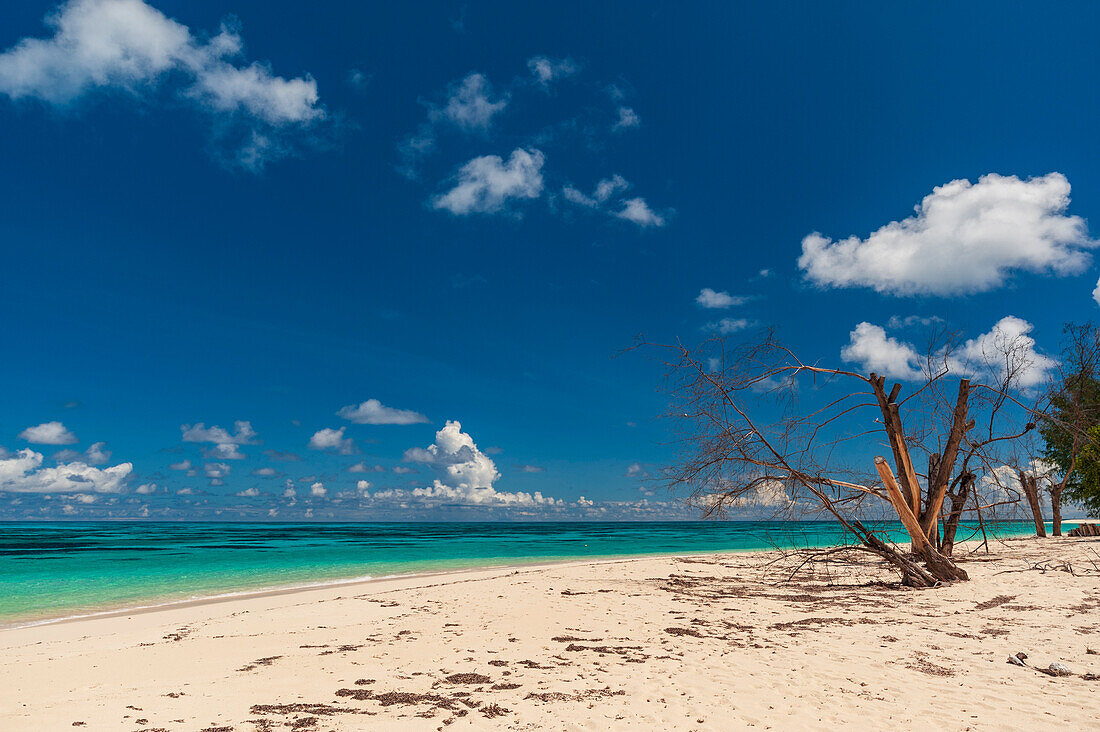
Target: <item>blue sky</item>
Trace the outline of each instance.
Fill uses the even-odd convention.
[[[1062,323],[1095,317],[1098,270],[1090,255],[1100,197],[1095,10],[1087,5],[930,4],[875,8],[853,3],[640,5],[636,3],[308,4],[245,0],[80,0],[66,4],[22,0],[0,6],[0,195],[4,210],[0,301],[6,314],[0,422],[0,517],[301,518],[647,518],[682,515],[642,477],[675,456],[661,414],[660,366],[642,354],[617,355],[640,334],[660,342],[771,325],[808,357],[905,374],[920,318],[941,318],[977,342],[998,327],[1028,334],[1038,355],[1057,353]]]

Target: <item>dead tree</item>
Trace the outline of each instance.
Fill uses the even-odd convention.
[[[1042,538],[1046,537],[1045,523],[1043,519],[1040,498],[1039,477],[1024,470],[1018,470],[1018,478],[1020,482],[1022,491],[1030,508],[1035,525],[1036,535]]]
[[[999,398],[1003,384],[976,384],[953,373],[944,349],[936,350],[926,374],[913,393],[901,400],[902,383],[888,384],[884,376],[806,364],[767,331],[760,340],[728,351],[722,341],[712,341],[696,352],[681,345],[664,346],[674,357],[666,360],[673,416],[681,426],[682,459],[665,475],[669,488],[686,488],[705,516],[722,516],[728,509],[767,506],[802,517],[825,515],[840,523],[862,547],[897,568],[905,585],[925,587],[969,578],[950,556],[959,520],[976,488],[971,464],[992,465],[996,448],[1018,435],[1003,429],[998,417],[1007,401]],[[909,553],[890,542],[873,523],[891,517],[901,521],[910,541]],[[880,455],[857,468],[840,459],[886,443],[891,459]],[[989,423],[989,438],[972,438],[975,388],[981,392],[978,410]],[[923,486],[913,457],[915,449],[924,454],[928,467]],[[952,500],[947,514],[957,518],[939,537],[946,497]],[[807,385],[816,403],[802,407],[800,392]],[[943,398],[946,385],[953,384],[953,399]]]

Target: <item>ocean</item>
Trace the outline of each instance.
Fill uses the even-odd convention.
[[[758,550],[839,545],[851,541],[838,524],[829,522],[692,522],[396,523],[284,523],[16,522],[0,523],[0,625],[11,625],[251,591],[450,570],[587,558]],[[1030,534],[1029,524],[998,525],[998,536]],[[900,542],[906,537],[900,523],[882,527]],[[970,537],[969,530],[960,530],[959,541]]]

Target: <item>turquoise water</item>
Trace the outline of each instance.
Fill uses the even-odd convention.
[[[837,545],[850,540],[836,523],[826,522],[484,523],[361,523],[335,524],[95,522],[91,523],[0,523],[0,624],[5,625],[234,592],[422,572],[591,557],[747,550]],[[1027,524],[997,527],[998,535],[1027,534]],[[882,527],[900,543],[906,536],[899,523]],[[961,529],[960,541],[969,535]]]

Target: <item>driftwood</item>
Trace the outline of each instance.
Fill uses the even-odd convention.
[[[1083,523],[1068,532],[1068,537],[1100,537],[1100,525]]]

